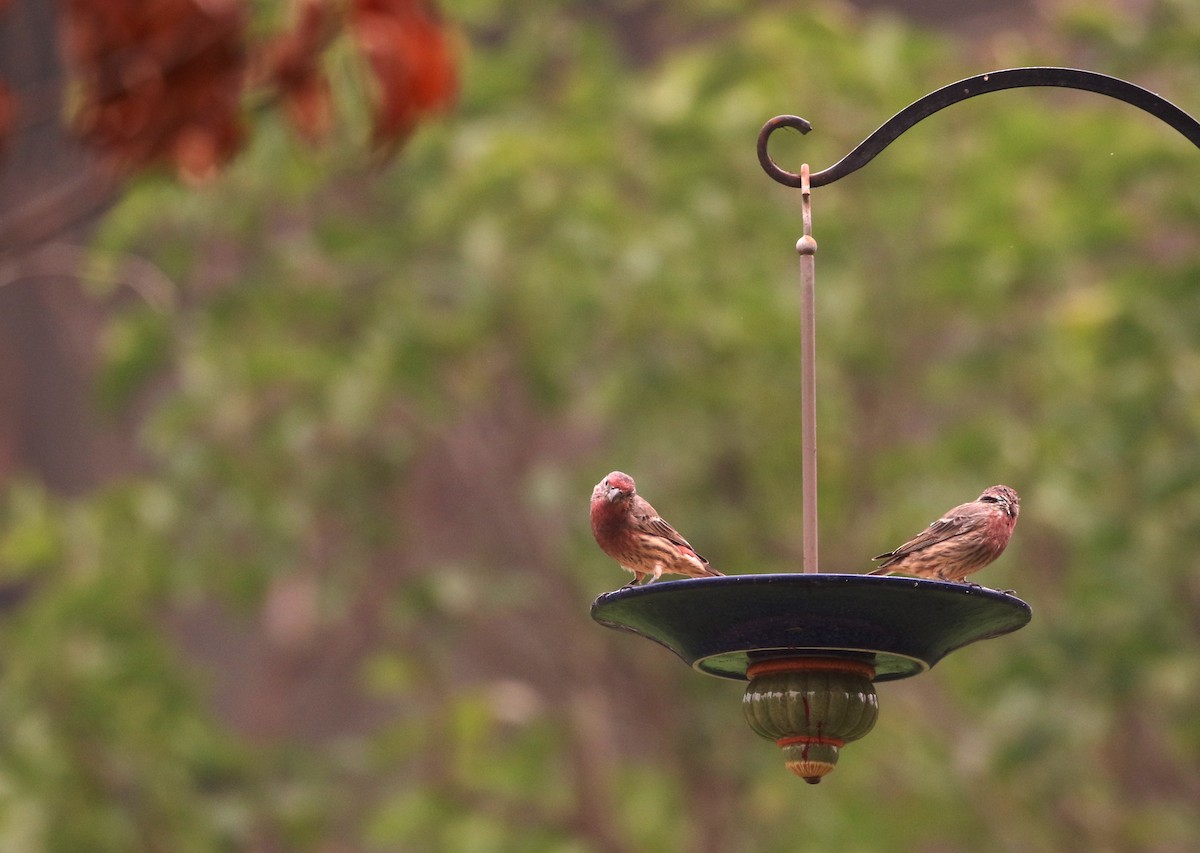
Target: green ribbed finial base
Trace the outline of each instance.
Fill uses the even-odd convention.
[[[760,736],[775,741],[783,751],[787,768],[813,785],[835,768],[842,745],[865,736],[873,728],[878,716],[877,694],[872,683],[875,668],[864,661],[825,657],[769,659],[752,664],[746,672],[750,680],[743,699],[743,711],[750,726]]]

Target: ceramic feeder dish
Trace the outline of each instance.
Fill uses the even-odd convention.
[[[661,582],[642,587],[629,587],[599,596],[592,605],[592,617],[601,625],[643,636],[669,649],[697,671],[721,678],[748,681],[742,708],[752,730],[781,747],[789,770],[815,784],[836,765],[842,745],[867,735],[877,719],[878,703],[874,683],[909,677],[924,672],[952,651],[976,641],[1012,632],[1031,621],[1030,606],[1012,595],[970,585],[911,578],[849,574],[801,573],[732,576]]]

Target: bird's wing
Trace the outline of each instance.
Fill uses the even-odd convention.
[[[960,513],[953,511],[931,524],[923,531],[893,551],[877,556],[875,560],[900,557],[926,548],[977,528],[986,521],[987,516],[975,513]]]
[[[643,500],[640,505],[633,508],[633,513],[639,527],[644,531],[665,538],[673,544],[687,549],[706,565],[709,561],[696,552],[693,546],[667,522],[654,511],[653,507]]]

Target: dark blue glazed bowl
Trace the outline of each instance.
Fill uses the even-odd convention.
[[[755,661],[779,657],[835,655],[862,659],[875,665],[876,682],[910,677],[930,668],[950,652],[974,642],[1015,631],[1031,621],[1031,607],[1013,595],[966,584],[903,577],[826,573],[745,575],[665,581],[642,587],[629,587],[599,596],[592,605],[591,615],[600,625],[637,634],[665,646],[698,671],[724,678],[745,680],[747,667]]]

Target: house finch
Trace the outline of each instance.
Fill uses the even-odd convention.
[[[655,509],[637,493],[634,480],[626,474],[614,470],[593,489],[590,507],[591,526],[595,539],[604,552],[618,561],[621,567],[633,573],[635,578],[627,585],[655,582],[664,573],[685,575],[693,577],[722,575],[711,567],[671,525],[661,518]]]
[[[962,582],[965,577],[985,567],[1001,555],[1009,541],[1019,514],[1019,498],[1015,490],[1002,484],[987,488],[975,501],[956,506],[915,537],[896,549],[873,558],[885,561],[869,575],[884,575],[897,572],[943,580]]]

